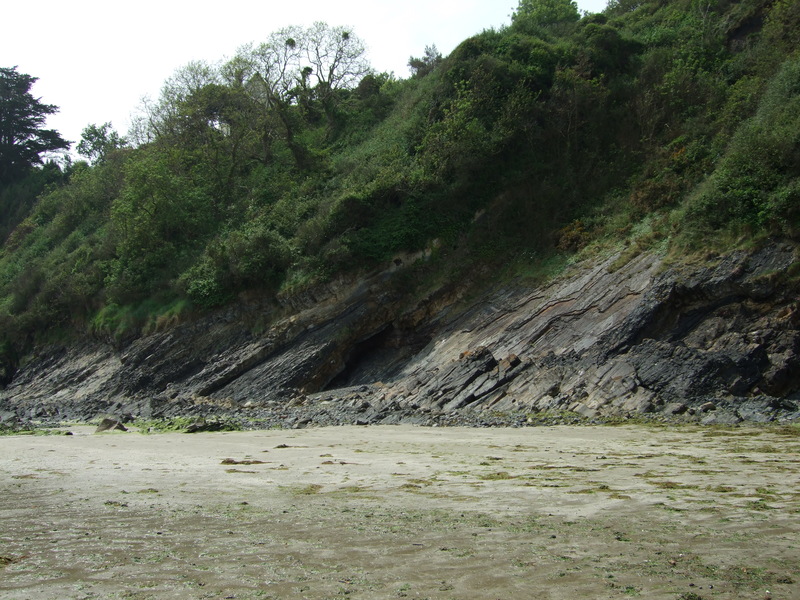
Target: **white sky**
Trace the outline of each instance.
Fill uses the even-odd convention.
[[[263,41],[270,33],[288,25],[309,25],[315,21],[347,26],[366,43],[368,59],[377,72],[394,72],[398,78],[408,78],[407,58],[423,54],[425,46],[435,44],[442,55],[447,55],[462,41],[484,29],[507,25],[518,0],[228,0],[220,3],[203,0],[137,0],[133,2],[115,2],[107,0],[43,0],[33,1],[18,0],[5,3],[0,13],[4,25],[0,40],[0,65],[40,78],[31,91],[45,103],[59,105],[60,111],[47,122],[67,140],[77,142],[85,125],[109,122],[124,135],[143,96],[157,97],[162,84],[175,70],[193,60],[219,61],[234,55],[238,47],[246,43]],[[595,13],[604,9],[607,0],[578,0],[579,9]]]

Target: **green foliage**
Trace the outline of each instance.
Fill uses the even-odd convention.
[[[796,1],[617,0],[602,14],[582,17],[571,0],[523,0],[507,28],[486,31],[462,42],[448,58],[432,48],[412,63],[413,75],[407,79],[369,72],[359,40],[349,29],[324,26],[285,28],[242,50],[223,66],[197,62],[179,69],[165,84],[159,100],[145,104],[127,145],[107,124],[87,127],[81,149],[94,164],[48,165],[0,188],[0,377],[6,377],[26,346],[62,332],[87,330],[114,340],[172,325],[196,310],[221,306],[245,294],[283,295],[341,273],[380,267],[398,253],[437,248],[424,276],[429,282],[455,277],[474,282],[489,272],[505,276],[546,274],[593,244],[631,236],[630,252],[644,251],[649,243],[682,247],[766,234],[798,235],[800,105]],[[352,67],[326,62],[333,54],[306,60],[312,49],[341,49]],[[415,282],[398,276],[398,289]]]
[[[429,171],[439,176],[451,177],[455,169],[466,170],[475,161],[484,156],[490,148],[491,135],[480,118],[481,107],[475,93],[466,82],[460,82],[457,86],[456,96],[444,110],[443,118],[429,128],[422,142],[423,163]]]
[[[5,344],[8,356],[18,356],[21,345],[28,343],[35,331],[40,337],[51,337],[82,324],[98,303],[98,295],[103,286],[102,266],[107,250],[105,231],[109,203],[120,187],[113,169],[99,168],[93,170],[80,169],[73,171],[70,185],[53,188],[41,197],[29,216],[19,224],[9,237],[0,256],[0,319],[3,325],[0,335],[0,345]]]
[[[800,116],[800,59],[795,57],[787,60],[767,87],[755,115],[741,124],[731,139],[727,152],[709,179],[699,188],[692,205],[693,212],[712,228],[721,228],[728,225],[761,228],[787,235],[796,235],[800,226]]]
[[[199,419],[195,417],[173,417],[175,418],[155,419],[140,419],[133,422],[133,426],[137,428],[139,433],[146,434],[171,433],[193,431],[238,431],[242,429],[241,425],[228,419],[219,419],[209,420]]]
[[[247,224],[240,230],[228,232],[206,247],[206,253],[181,276],[180,281],[188,296],[195,304],[207,307],[218,306],[230,300],[236,292],[249,289],[277,289],[292,261],[292,251],[287,241],[279,234],[262,221]]]
[[[124,184],[111,208],[110,222],[117,255],[110,263],[107,284],[110,299],[118,303],[141,300],[178,273],[181,265],[202,248],[202,241],[217,227],[215,206],[203,172],[191,168],[191,158],[179,151],[161,152],[151,147],[138,153],[135,160],[128,161],[124,168]]]
[[[121,306],[112,302],[104,305],[100,310],[95,313],[88,326],[91,333],[113,340],[120,340],[142,332],[146,333],[162,330],[177,324],[189,309],[189,302],[184,299],[170,299],[162,295],[149,298],[139,304],[128,304]]]
[[[377,219],[370,227],[364,227],[348,234],[345,238],[345,245],[357,256],[370,262],[385,261],[398,251],[420,249],[438,229],[435,219],[431,219],[431,213],[425,210],[423,204],[412,198],[405,200],[401,206],[379,212]]]
[[[524,22],[539,26],[545,26],[568,22],[575,22],[579,20],[580,16],[576,2],[573,0],[520,0],[518,7],[512,16],[512,21],[516,24],[520,22]]]
[[[37,197],[45,191],[48,187],[62,183],[64,179],[64,174],[58,165],[52,162],[48,162],[41,168],[30,170],[26,176],[8,185],[0,185],[0,242],[5,242],[10,234],[29,214],[36,202]]]
[[[424,77],[433,71],[442,61],[443,57],[438,51],[435,45],[425,47],[425,51],[423,56],[418,58],[413,56],[409,58],[408,65],[412,73],[412,77]]]
[[[111,153],[127,144],[127,141],[116,132],[112,127],[110,122],[107,122],[99,126],[92,124],[88,125],[82,132],[82,138],[76,148],[79,154],[87,158],[94,163],[104,162],[107,156]]]
[[[771,48],[775,56],[789,55],[796,52],[800,43],[796,32],[800,29],[800,6],[792,0],[777,0],[771,7],[766,19],[764,30],[765,41]]]

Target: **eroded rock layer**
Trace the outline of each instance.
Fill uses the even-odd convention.
[[[105,414],[135,417],[227,414],[264,426],[347,423],[508,424],[524,423],[543,415],[578,415],[591,419],[641,416],[707,422],[771,421],[800,418],[800,305],[791,276],[796,254],[790,245],[774,245],[756,252],[738,252],[695,266],[665,265],[660,257],[646,253],[615,269],[618,257],[577,265],[546,286],[532,287],[517,283],[485,294],[467,309],[456,310],[464,290],[449,285],[412,304],[397,288],[392,270],[355,283],[336,282],[283,300],[283,316],[276,316],[276,308],[243,304],[190,323],[136,339],[123,348],[95,339],[68,347],[43,349],[22,363],[10,385],[0,393],[0,415],[3,419],[86,420]],[[273,323],[261,332],[259,322]]]

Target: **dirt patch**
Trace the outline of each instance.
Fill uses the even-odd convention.
[[[145,435],[133,432],[90,435],[84,429],[71,436],[0,437],[0,598],[267,598],[594,599],[636,597],[660,599],[800,598],[800,440],[795,430],[614,427],[544,427],[524,429],[436,429],[405,427],[341,427],[288,431]]]

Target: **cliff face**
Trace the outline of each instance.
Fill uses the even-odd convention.
[[[10,385],[0,393],[0,416],[7,419],[86,420],[103,413],[148,417],[184,414],[232,414],[264,425],[357,422],[471,423],[520,423],[534,415],[576,413],[592,419],[641,415],[706,422],[768,421],[800,418],[800,304],[785,274],[797,261],[790,245],[775,245],[754,253],[739,252],[695,266],[665,265],[660,257],[644,254],[615,270],[615,257],[574,266],[550,284],[532,289],[518,283],[486,294],[465,310],[453,310],[463,290],[450,285],[413,304],[397,290],[391,270],[355,283],[338,282],[285,300],[285,317],[276,319],[264,306],[244,305],[141,338],[121,350],[97,340],[68,347],[43,349],[21,366]],[[268,317],[274,325],[258,334],[255,324]]]

